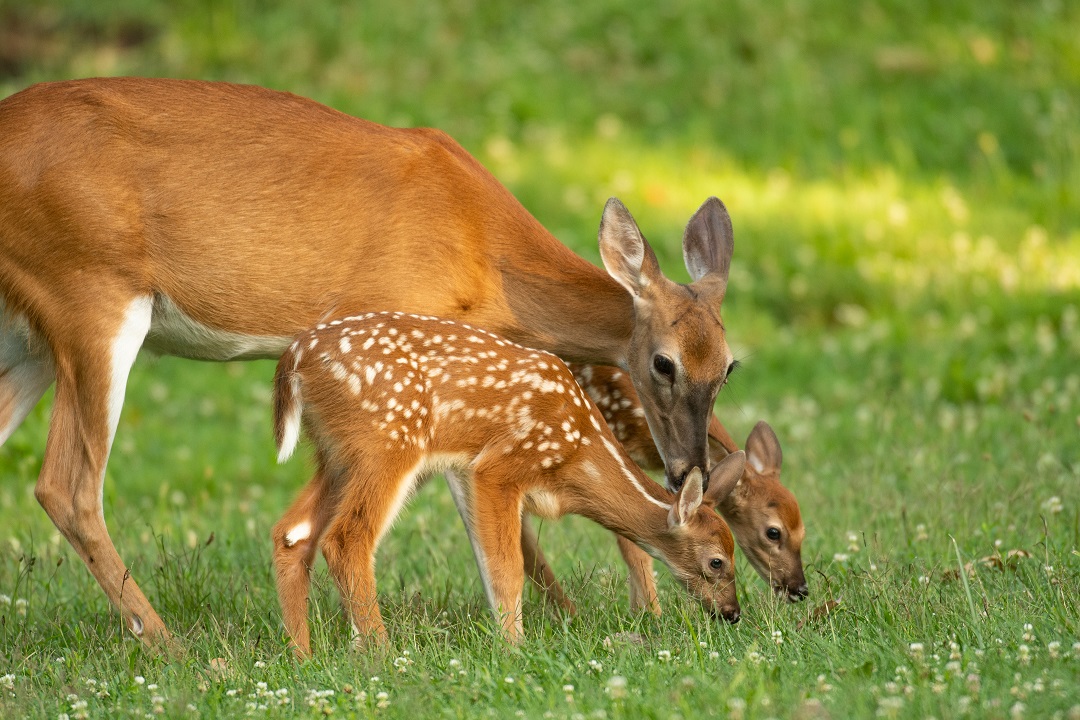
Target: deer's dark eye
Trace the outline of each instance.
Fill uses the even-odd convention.
[[[774,527],[769,527],[766,533],[768,539],[775,541],[779,541],[781,537],[781,532],[778,528]]]
[[[742,365],[738,360],[733,360],[729,366],[727,370],[727,375],[729,376]]]
[[[656,372],[670,381],[674,381],[675,371],[675,365],[671,358],[664,355],[659,354],[654,356],[653,367]]]
[[[714,570],[718,570],[722,568],[723,564],[723,560],[720,558],[712,558],[709,563],[711,568]]]

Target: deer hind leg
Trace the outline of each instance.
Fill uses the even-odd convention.
[[[525,573],[544,596],[547,601],[553,604],[571,618],[577,614],[576,606],[565,594],[558,582],[539,545],[539,538],[529,518],[525,517],[522,521],[521,544],[523,556]]]
[[[401,462],[386,463],[375,457],[373,462],[351,468],[342,483],[342,495],[322,542],[322,550],[354,629],[354,644],[362,649],[370,644],[386,645],[388,637],[378,604],[375,580],[375,558],[378,545],[409,497],[421,474],[422,464],[418,460],[403,470]]]
[[[646,609],[655,615],[660,616],[662,611],[659,602],[655,582],[652,571],[653,567],[653,558],[632,542],[621,536],[616,535],[617,545],[629,571],[629,583],[630,605],[632,611],[639,612]]]
[[[77,552],[123,618],[125,626],[149,646],[170,638],[165,626],[130,575],[111,540],[103,517],[102,492],[105,468],[122,407],[128,374],[150,326],[152,303],[150,297],[131,298],[118,317],[89,319],[83,335],[83,344],[75,348],[55,344],[56,392],[44,458],[35,494],[52,521]]]
[[[319,539],[333,515],[335,508],[330,496],[329,470],[320,464],[319,469],[300,495],[275,526],[272,532],[274,547],[273,558],[276,574],[276,584],[284,621],[295,655],[309,658],[311,654],[308,618],[308,605],[310,586],[310,572],[318,546]]]
[[[0,376],[0,446],[4,443],[18,428],[56,378],[51,354],[44,349],[44,344],[20,317],[3,317],[3,304],[0,300]]]

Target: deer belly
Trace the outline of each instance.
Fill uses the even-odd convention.
[[[154,353],[208,361],[223,361],[279,357],[291,341],[290,337],[263,336],[242,334],[208,326],[189,316],[167,296],[157,295],[154,300],[150,330],[142,347]]]

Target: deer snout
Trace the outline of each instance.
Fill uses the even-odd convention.
[[[694,469],[694,465],[685,461],[673,461],[665,468],[665,478],[668,489],[672,492],[678,492],[685,483],[686,479],[690,472]],[[703,467],[701,470],[706,484],[708,480],[708,476]]]
[[[787,590],[787,597],[790,602],[799,602],[805,599],[809,594],[808,584],[805,581],[798,586],[793,588],[789,586]]]
[[[741,618],[741,608],[736,604],[735,606],[721,610],[721,614],[726,621],[730,624],[737,624]]]
[[[790,603],[802,602],[809,594],[809,589],[807,584],[804,579],[801,583],[791,582],[784,584],[778,584],[773,587],[776,594],[785,597]]]

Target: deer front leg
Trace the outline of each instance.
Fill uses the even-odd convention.
[[[565,594],[558,582],[539,545],[538,535],[528,517],[524,517],[522,521],[521,543],[525,572],[533,583],[543,594],[546,601],[552,603],[568,616],[572,617],[577,614],[575,605]]]
[[[660,616],[662,612],[658,599],[655,582],[652,571],[653,565],[653,558],[632,542],[621,536],[616,535],[618,547],[629,570],[629,583],[630,605],[632,611],[637,612],[646,609],[655,615]]]
[[[524,561],[520,539],[522,531],[520,498],[506,498],[497,482],[486,483],[485,473],[479,470],[474,473],[472,487],[472,511],[465,521],[471,528],[470,535],[475,536],[474,551],[489,604],[505,640],[516,645],[523,639],[522,608],[522,596],[524,581]]]

